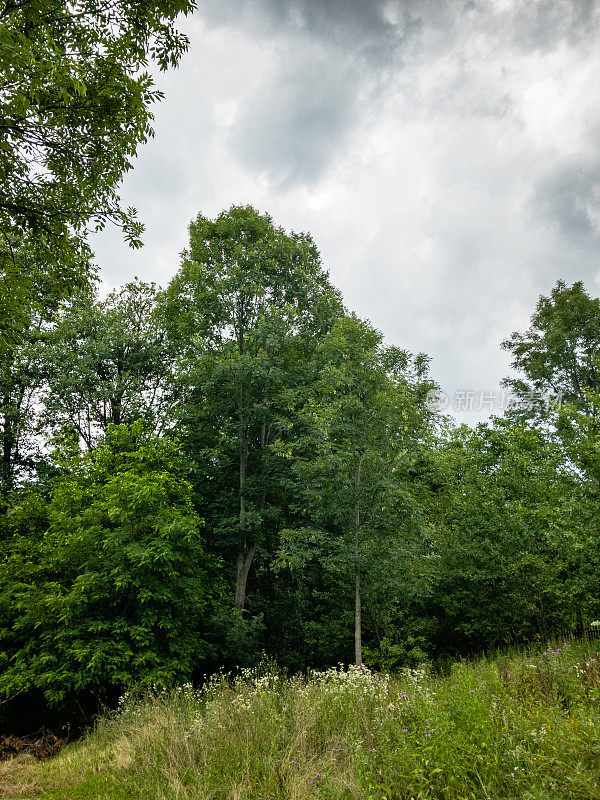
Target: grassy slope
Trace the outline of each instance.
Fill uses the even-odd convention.
[[[450,674],[440,679],[421,669],[390,677],[355,670],[317,674],[308,679],[283,679],[267,671],[246,673],[234,685],[218,677],[201,693],[188,688],[123,704],[120,714],[99,721],[97,729],[82,741],[70,745],[53,761],[39,764],[22,759],[0,765],[0,797],[79,798],[113,800],[164,798],[234,800],[329,798],[372,800],[387,798],[473,798],[600,799],[600,660],[597,643],[559,643],[541,653],[455,664]]]

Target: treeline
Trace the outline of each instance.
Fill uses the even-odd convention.
[[[195,681],[218,667],[253,664],[265,652],[291,671],[352,661],[386,669],[575,629],[600,616],[599,488],[600,464],[599,408],[600,304],[579,285],[557,284],[549,297],[540,299],[529,330],[504,342],[521,377],[508,382],[516,400],[505,414],[471,430],[430,409],[427,399],[436,388],[425,356],[384,344],[381,333],[345,309],[309,235],[288,233],[250,207],[233,207],[213,220],[200,216],[190,225],[190,242],[179,271],[165,290],[136,280],[103,299],[87,284],[68,299],[40,281],[41,303],[34,305],[13,344],[0,350],[0,690],[5,721],[54,708],[64,715],[114,701],[126,686]],[[548,391],[562,395],[562,404],[543,404]]]

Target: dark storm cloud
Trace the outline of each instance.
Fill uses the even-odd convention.
[[[471,29],[475,35],[486,33],[493,47],[504,47],[510,65],[510,50],[534,52],[556,49],[563,41],[573,45],[583,41],[598,24],[600,4],[591,0],[523,0],[510,4],[487,0],[252,0],[207,0],[199,5],[199,13],[207,25],[219,29],[242,30],[255,40],[274,42],[277,55],[272,73],[241,106],[230,135],[231,147],[244,164],[280,187],[311,183],[320,179],[356,124],[366,114],[376,117],[394,82],[409,65],[408,72],[424,60],[428,65],[443,57],[456,46],[457,31]],[[451,114],[468,104],[468,113],[503,115],[512,103],[508,92],[495,97],[480,91],[476,97],[469,96],[469,56],[457,54],[464,62],[464,72],[456,75],[456,86],[446,85],[439,98],[440,110],[452,103]]]
[[[320,178],[361,113],[370,107],[370,113],[377,114],[377,100],[390,77],[401,67],[403,55],[418,39],[423,21],[413,11],[413,3],[401,3],[397,8],[376,0],[349,0],[341,2],[319,0],[255,1],[232,0],[228,2],[207,2],[199,10],[206,22],[215,27],[241,27],[252,36],[274,40],[277,54],[276,68],[262,86],[246,101],[237,118],[231,137],[232,146],[244,163],[280,186],[312,182]],[[443,8],[434,16],[444,16]]]

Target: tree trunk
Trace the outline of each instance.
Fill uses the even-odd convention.
[[[358,559],[355,564],[355,629],[354,633],[355,645],[355,662],[357,666],[362,666],[362,652],[361,629],[361,609],[360,586],[360,571]]]
[[[13,457],[14,439],[10,424],[6,421],[2,437],[2,457],[0,467],[0,494],[6,497],[13,487]]]
[[[238,530],[239,534],[237,554],[234,608],[240,615],[243,611],[245,602],[247,578],[252,564],[255,550],[254,544],[247,545],[245,486],[247,476],[248,456],[248,432],[246,398],[243,381],[240,376],[239,395],[239,402],[240,424],[239,429],[240,441],[239,464],[239,523]],[[245,331],[245,298],[240,294],[237,310],[237,338],[239,355],[243,358],[246,352]]]
[[[13,461],[15,444],[15,439],[11,417],[11,401],[10,394],[3,398],[2,407],[2,415],[3,423],[1,439],[2,439],[2,448],[0,464],[0,493],[3,497],[7,496],[10,491],[13,487],[14,467]]]
[[[362,634],[361,611],[360,578],[360,527],[361,523],[360,516],[360,485],[362,462],[362,454],[357,463],[355,470],[355,488],[354,542],[355,568],[355,622],[354,631],[355,653],[355,664],[362,667]]]
[[[239,487],[239,539],[237,555],[236,581],[234,607],[237,612],[242,613],[245,601],[247,579],[253,560],[255,549],[254,543],[247,547],[246,516],[246,504],[244,492],[247,474],[248,454],[248,427],[242,423],[240,431],[240,464]]]
[[[238,549],[237,560],[236,589],[235,592],[235,610],[240,613],[244,610],[247,579],[251,567],[255,551],[255,546],[251,545],[247,550],[241,542]]]

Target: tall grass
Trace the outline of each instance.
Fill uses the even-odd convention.
[[[5,768],[5,776],[29,780],[27,796],[40,796],[55,798],[234,800],[304,800],[308,798],[369,800],[511,798],[600,800],[600,660],[597,643],[560,641],[531,654],[457,663],[441,678],[425,666],[390,676],[355,668],[314,672],[306,677],[287,678],[268,665],[242,673],[234,680],[224,675],[214,676],[201,691],[188,686],[139,698],[124,698],[119,712],[98,721],[94,731],[50,762],[41,764],[19,761]]]

